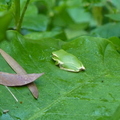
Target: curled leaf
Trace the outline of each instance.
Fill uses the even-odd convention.
[[[38,78],[44,74],[45,73],[35,74],[28,74],[24,75],[23,73],[23,75],[19,74],[13,74],[2,72],[0,72],[0,84],[7,86],[22,86],[30,83],[34,81]]]

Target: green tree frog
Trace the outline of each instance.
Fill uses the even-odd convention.
[[[77,57],[67,52],[62,49],[60,49],[60,50],[52,52],[52,56],[53,54],[52,59],[57,62],[54,63],[57,65],[59,65],[60,69],[67,70],[65,71],[78,72],[84,70],[85,70],[85,68],[82,63],[83,62],[79,61]]]

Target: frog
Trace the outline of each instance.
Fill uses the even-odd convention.
[[[82,63],[77,57],[70,53],[69,53],[62,49],[55,51],[52,52],[52,58],[55,62],[55,65],[58,65],[60,68],[61,69],[71,72],[78,72],[86,70],[85,69],[84,65]]]

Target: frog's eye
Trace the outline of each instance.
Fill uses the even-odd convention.
[[[53,56],[58,57],[56,54],[53,54]]]

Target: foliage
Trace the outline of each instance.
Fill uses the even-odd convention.
[[[118,93],[120,89],[119,85],[120,83],[120,61],[120,35],[119,31],[120,25],[120,10],[119,6],[120,4],[119,0],[0,0],[0,48],[8,53],[29,73],[46,73],[42,77],[35,81],[40,93],[40,99],[36,100],[31,96],[27,87],[10,87],[11,91],[15,94],[19,101],[18,103],[15,102],[4,86],[0,85],[0,97],[1,95],[0,104],[0,119],[3,120],[7,119],[8,120],[57,120],[88,120],[86,119],[95,120],[119,120],[120,118],[119,112],[120,106],[120,96]],[[81,60],[87,71],[76,73],[69,72],[59,69],[51,58],[52,52],[61,48],[70,53],[76,56]],[[14,73],[14,72],[0,55],[0,71]],[[3,110],[9,110],[9,113],[4,113]]]

